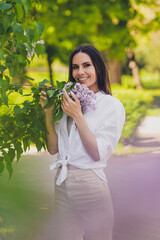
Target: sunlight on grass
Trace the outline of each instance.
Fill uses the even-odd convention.
[[[45,79],[46,79],[50,81],[49,72],[38,72],[30,71],[26,74],[30,77],[34,78],[34,81],[31,81],[32,84],[37,85],[37,84]],[[57,72],[53,73],[54,85],[56,81],[68,81],[68,73],[64,71],[60,72],[62,71],[55,71]]]
[[[141,153],[152,151],[156,151],[159,150],[159,147],[136,147],[129,144],[125,146],[126,145],[123,145],[120,141],[117,146],[116,150],[113,155],[121,156],[123,155],[127,155]]]

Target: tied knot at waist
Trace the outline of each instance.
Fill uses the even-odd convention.
[[[60,167],[61,169],[61,170],[57,179],[56,184],[59,185],[67,178],[67,173],[68,167],[67,169],[68,161],[67,159],[62,160],[61,158],[60,160],[59,160],[55,162],[50,165],[50,170],[53,170]]]

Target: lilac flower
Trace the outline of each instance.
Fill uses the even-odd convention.
[[[86,112],[86,111],[89,107],[95,111],[96,110],[96,106],[95,105],[94,100],[96,100],[96,96],[93,91],[89,89],[86,85],[78,83],[76,83],[76,85],[70,90],[68,92],[69,97],[71,97],[73,99],[71,95],[71,91],[72,92],[76,95],[80,102],[82,110],[82,112]],[[72,85],[74,83],[70,82],[68,83],[63,87],[65,88]]]

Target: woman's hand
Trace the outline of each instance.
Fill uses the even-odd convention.
[[[63,112],[67,114],[68,115],[73,118],[73,119],[82,114],[80,102],[76,95],[72,92],[71,91],[72,96],[75,101],[72,100],[67,94],[66,90],[64,90],[63,97],[63,99],[61,105]]]
[[[41,91],[40,102],[41,105],[45,113],[49,112],[53,112],[55,106],[53,105],[49,108],[45,108],[44,110],[44,106],[46,102],[47,98],[47,93],[45,91]],[[53,87],[51,85],[48,87]],[[45,86],[47,86],[46,84]]]

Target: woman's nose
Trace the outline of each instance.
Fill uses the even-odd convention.
[[[79,67],[78,72],[78,74],[83,74],[84,73],[84,69],[81,67]]]

